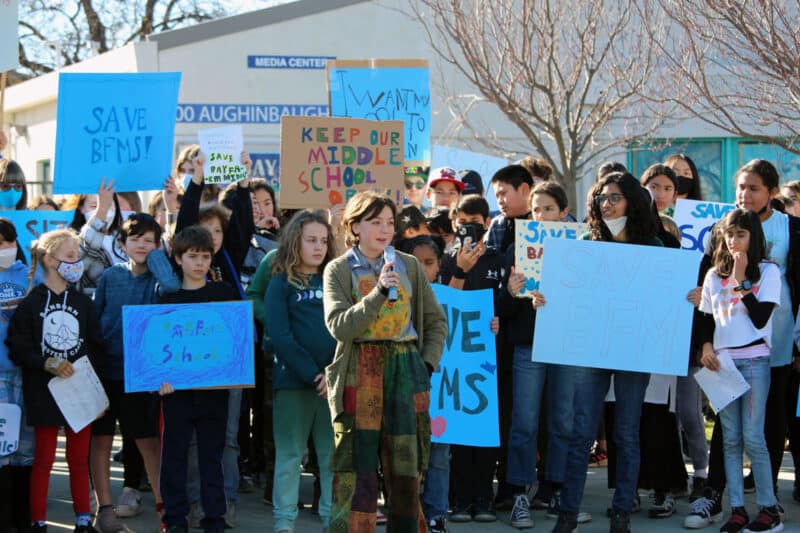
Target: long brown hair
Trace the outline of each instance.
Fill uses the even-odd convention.
[[[746,278],[752,283],[756,283],[761,277],[759,264],[767,259],[766,242],[759,216],[756,212],[738,208],[727,213],[724,217],[714,228],[717,241],[713,256],[714,270],[720,278],[728,278],[733,272],[733,257],[729,250],[725,241],[725,232],[731,228],[739,228],[748,231],[750,235],[747,253],[748,264],[745,271]]]
[[[327,248],[325,256],[319,268],[320,273],[335,256],[335,242],[332,228],[328,221],[327,211],[321,210],[313,210],[305,209],[295,214],[286,226],[282,228],[279,240],[278,250],[272,266],[272,275],[285,274],[289,283],[297,288],[305,288],[308,283],[307,276],[298,270],[302,264],[301,248],[303,228],[308,224],[315,223],[323,225],[327,231]]]

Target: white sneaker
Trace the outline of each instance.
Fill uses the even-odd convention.
[[[118,499],[115,511],[117,516],[121,518],[127,518],[136,516],[142,512],[141,494],[138,490],[128,487],[124,487],[122,493]]]
[[[227,508],[223,518],[224,518],[225,526],[227,528],[236,528],[236,509],[235,504],[232,500],[227,500],[226,504]]]
[[[583,511],[579,511],[576,518],[577,523],[580,524],[587,523],[592,521],[592,515],[588,512]]]
[[[188,522],[189,528],[196,529],[202,529],[201,521],[205,518],[204,511],[200,502],[195,502],[191,504],[190,509],[189,515],[187,520]]]

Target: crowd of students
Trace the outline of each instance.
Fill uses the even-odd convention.
[[[609,488],[615,489],[608,510],[611,533],[631,532],[630,514],[641,510],[640,491],[651,491],[650,519],[673,516],[678,496],[691,501],[685,528],[703,528],[722,520],[722,495],[727,484],[731,511],[720,532],[782,531],[785,515],[775,485],[787,435],[796,465],[800,457],[800,428],[794,415],[799,381],[794,357],[800,330],[795,320],[800,299],[800,218],[794,218],[800,182],[783,183],[771,162],[756,159],[736,171],[736,206],[710,231],[697,279],[686,280],[686,298],[695,306],[686,378],[536,362],[530,358],[538,311],[552,295],[520,296],[526,278],[514,269],[515,220],[576,221],[565,193],[546,162],[530,156],[493,174],[488,192],[475,170],[406,168],[404,206],[376,193],[364,192],[329,210],[279,210],[276,192],[263,180],[249,178],[223,188],[203,184],[203,154],[195,144],[181,151],[172,175],[144,210],[137,192],[117,192],[113,180],[103,180],[96,195],[28,199],[24,175],[16,162],[0,157],[0,209],[75,209],[72,227],[44,233],[31,245],[29,266],[18,242],[19,229],[0,215],[0,293],[4,320],[0,321],[0,402],[19,405],[25,414],[16,452],[0,457],[0,530],[46,531],[49,480],[59,431],[64,430],[76,532],[126,532],[122,519],[142,513],[141,489],[153,490],[156,525],[172,533],[198,527],[210,532],[235,527],[239,493],[252,491],[263,480],[264,502],[272,505],[276,533],[296,531],[301,467],[315,474],[313,509],[323,531],[368,532],[386,520],[391,531],[444,533],[454,522],[495,522],[498,510],[509,509],[513,528],[533,528],[533,510],[545,509],[554,533],[567,533],[593,518],[581,508],[588,467],[607,458]],[[256,389],[175,390],[167,379],[154,393],[125,393],[122,306],[162,303],[186,304],[247,299],[254,304]],[[488,326],[495,335],[501,446],[493,448],[431,443],[430,384],[444,348],[448,322],[430,286],[436,282],[461,290],[493,290],[495,314]],[[586,200],[588,232],[581,238],[630,245],[680,248],[680,232],[671,217],[677,198],[702,199],[700,177],[692,160],[681,153],[648,168],[638,180],[619,163],[603,164]],[[89,427],[72,432],[47,388],[52,377],[71,377],[75,360],[88,355],[108,395],[111,407]],[[703,366],[715,372],[730,359],[751,389],[716,415],[710,447],[705,436],[703,395],[693,376]],[[109,464],[117,423],[123,439],[124,486],[114,507]],[[745,510],[744,491],[755,488],[757,509]],[[494,195],[500,212],[494,216],[484,195]],[[743,451],[750,459],[752,473],[742,476]],[[800,502],[800,477],[792,497]]]

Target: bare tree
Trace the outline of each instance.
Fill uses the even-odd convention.
[[[679,31],[673,40],[661,43],[665,65],[672,74],[673,93],[670,101],[707,123],[736,135],[776,144],[794,153],[800,153],[800,72],[800,0],[766,0],[744,1],[720,0],[659,0],[663,12]]]
[[[134,41],[142,40],[149,34],[168,30],[219,17],[230,13],[229,0],[135,0],[64,0],[56,2],[49,0],[22,0],[20,4],[20,30],[19,61],[23,72],[34,76],[49,72],[60,66],[76,63],[88,57],[93,53],[101,53]]]
[[[641,95],[646,92],[658,66],[654,41],[664,32],[661,23],[649,19],[649,10],[638,10],[634,0],[409,0],[413,16],[424,26],[433,49],[444,63],[455,68],[477,92],[473,94],[454,94],[452,80],[444,80],[448,85],[447,104],[453,117],[452,129],[467,128],[475,140],[500,153],[537,154],[553,165],[556,175],[567,188],[571,201],[575,201],[575,184],[603,154],[653,132],[661,122],[661,113],[646,105]],[[486,105],[493,106],[521,131],[527,143],[520,146],[510,145],[485,118]]]

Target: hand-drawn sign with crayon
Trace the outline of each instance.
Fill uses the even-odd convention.
[[[359,118],[379,121],[400,120],[404,122],[405,132],[404,158],[407,165],[418,165],[429,164],[431,157],[431,100],[428,61],[424,59],[377,59],[373,60],[339,60],[327,62],[327,78],[331,116]]]
[[[102,178],[114,179],[117,191],[157,190],[162,188],[164,178],[170,174],[172,163],[175,120],[181,73],[126,73],[104,74],[60,73],[59,82],[54,179],[53,192],[57,194],[78,193],[96,193]]]
[[[130,306],[123,306],[123,335],[125,382],[125,392],[157,391],[163,382],[168,382],[176,389],[254,387],[253,314],[251,301],[186,304],[169,304]]]
[[[286,208],[326,208],[346,201],[358,192],[364,190],[374,190],[388,195],[399,204],[403,182],[403,123],[399,121],[379,122],[359,119],[328,117],[286,117],[281,121],[280,186],[280,205]]]
[[[432,442],[485,447],[499,446],[499,434],[495,338],[490,329],[490,322],[493,316],[493,297],[491,289],[463,291],[434,283],[433,289],[447,316],[448,324],[448,333],[438,372],[433,373],[431,380],[430,414],[432,423]],[[479,427],[482,431],[474,431]]]
[[[577,239],[588,230],[588,224],[569,222],[543,222],[532,220],[524,220],[516,219],[515,251],[515,272],[525,275],[526,282],[519,294],[520,297],[532,298],[532,292],[538,290],[541,279],[541,267],[546,241],[553,238],[570,239]]]
[[[19,405],[8,403],[0,403],[0,457],[9,455],[17,451],[19,444],[19,438],[21,426],[21,410]]]

